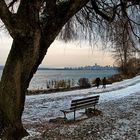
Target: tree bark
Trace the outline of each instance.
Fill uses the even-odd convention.
[[[56,28],[48,28],[46,33],[45,36],[40,27],[37,28],[33,31],[32,29],[32,34],[27,34],[23,36],[23,34],[20,36],[16,37],[13,41],[12,47],[10,52],[5,66],[3,72],[0,84],[0,112],[2,112],[3,116],[2,115],[3,121],[3,127],[2,140],[19,140],[28,134],[24,128],[23,129],[22,121],[21,119],[24,108],[25,99],[25,95],[31,79],[42,61],[47,52],[47,50],[57,36],[63,25],[62,23],[62,25]]]
[[[1,80],[0,89],[0,111],[2,112],[3,116],[2,118],[4,118],[3,123],[4,129],[2,139],[13,140],[18,140],[27,135],[27,134],[21,123],[21,117],[24,109],[25,95],[27,89],[29,85],[29,83],[34,73],[36,72],[37,68],[41,62],[47,50],[47,48],[44,54],[42,50],[41,52],[41,47],[44,48],[41,37],[41,33],[38,29],[34,34],[34,36],[32,37],[19,37],[14,39],[12,47],[5,66]],[[49,41],[48,41],[48,46],[53,42]]]

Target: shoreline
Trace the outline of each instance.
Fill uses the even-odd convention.
[[[33,95],[44,94],[48,94],[52,93],[61,92],[71,91],[78,90],[87,89],[91,88],[96,87],[95,84],[96,83],[92,84],[90,85],[92,86],[84,88],[79,86],[75,86],[67,88],[62,87],[56,88],[42,89],[28,89],[26,93],[26,95]],[[123,75],[119,74],[115,74],[117,75],[114,75],[110,77],[105,77],[107,78],[107,82],[106,86],[111,84],[125,80],[134,78],[135,76],[131,77],[133,76],[128,76],[127,78]],[[101,83],[99,87],[103,86],[102,83]]]
[[[34,89],[32,89],[27,91],[27,94],[26,95],[50,94],[50,93],[56,93],[57,92],[75,91],[75,90],[89,89],[89,88],[92,88],[92,87],[89,87],[89,88],[80,88],[79,86],[71,87],[71,88],[57,88],[56,90],[54,87],[53,89],[36,89],[34,90]],[[94,86],[93,87],[94,87]]]
[[[75,87],[71,88],[60,88],[54,89],[56,88],[50,89],[37,89],[33,90],[35,89],[29,90],[28,90],[26,95],[33,95],[44,94],[48,94],[52,93],[61,92],[72,91],[82,89],[82,88],[78,87]],[[83,89],[84,89],[85,88],[83,88]]]

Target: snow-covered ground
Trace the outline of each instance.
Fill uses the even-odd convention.
[[[69,108],[71,101],[71,100],[80,98],[92,96],[96,95],[100,95],[99,104],[105,102],[107,102],[111,100],[116,100],[124,97],[134,93],[140,92],[140,76],[137,76],[137,77],[119,82],[114,83],[110,85],[107,85],[106,89],[103,89],[101,85],[98,90],[96,87],[95,87],[87,89],[64,92],[61,92],[57,93],[37,95],[27,96],[26,97],[25,109],[23,115],[23,123],[28,124],[37,122],[41,121],[42,122],[47,121],[52,118],[63,117],[63,113],[60,110],[64,109]],[[67,114],[68,119],[72,119],[73,117],[73,113],[68,113],[70,114]],[[81,113],[77,112],[76,115],[77,117],[81,115]]]

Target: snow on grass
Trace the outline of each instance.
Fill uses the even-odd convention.
[[[85,97],[97,95],[100,95],[99,103],[106,102],[112,100],[114,100],[128,96],[131,94],[138,92],[140,92],[140,76],[138,76],[131,79],[123,80],[125,81],[118,82],[108,85],[107,85],[106,89],[104,89],[100,86],[99,90],[95,87],[87,89],[77,90],[73,91],[61,92],[48,94],[38,95],[34,95],[26,96],[25,109],[23,115],[23,122],[26,123],[32,123],[42,121],[42,122],[48,120],[52,118],[63,117],[63,113],[59,110],[62,110],[70,107],[71,100]],[[73,117],[73,112],[66,115],[70,119],[74,118]],[[76,114],[77,117],[81,115],[78,111]]]

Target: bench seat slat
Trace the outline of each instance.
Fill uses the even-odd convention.
[[[84,100],[94,99],[99,98],[99,95],[96,96],[95,96],[84,98],[80,99],[72,100],[72,104],[74,102],[78,102]]]
[[[82,108],[86,108],[89,107],[94,106],[99,102],[97,101],[95,102],[91,102],[83,104],[80,104],[76,106],[73,106],[69,109],[71,110],[76,109],[74,110],[78,110]]]
[[[76,105],[88,103],[93,102],[93,103],[98,101],[100,99],[91,99],[89,100],[85,100],[76,102],[72,102],[71,105],[71,106],[75,106]]]

